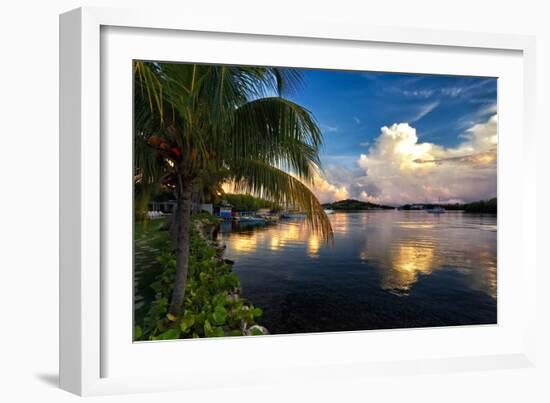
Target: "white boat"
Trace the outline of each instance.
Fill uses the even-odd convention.
[[[325,214],[330,215],[328,214],[333,214],[334,212],[334,210],[330,209],[324,209]]]
[[[432,214],[443,214],[445,213],[445,209],[439,206],[434,206],[434,207],[430,209],[426,209],[426,212]]]
[[[438,205],[436,205],[433,207],[425,210],[429,213],[432,214],[443,214],[446,212],[445,209],[440,206],[440,199],[438,199]]]

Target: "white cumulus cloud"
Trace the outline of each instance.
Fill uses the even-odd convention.
[[[415,128],[408,123],[400,123],[382,128],[377,138],[371,142],[367,152],[362,154],[354,161],[356,168],[349,168],[350,164],[349,158],[328,158],[329,163],[325,168],[323,174],[316,177],[312,189],[322,203],[351,198],[386,204],[396,205],[418,202],[468,202],[495,197],[497,189],[497,131],[498,119],[495,113],[485,122],[472,125],[460,137],[461,142],[456,147],[446,147],[433,143],[420,141]]]
[[[362,154],[358,160],[358,164],[366,174],[364,186],[373,186],[379,190],[378,194],[366,196],[372,201],[397,204],[413,202],[425,202],[457,200],[468,201],[484,199],[496,196],[496,158],[497,136],[497,115],[493,115],[487,122],[475,125],[466,131],[462,137],[463,142],[454,148],[447,148],[428,142],[419,142],[415,128],[406,123],[393,124],[389,127],[383,127],[379,136],[366,154]]]

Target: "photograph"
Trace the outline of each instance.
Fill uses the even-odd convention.
[[[131,66],[133,74],[133,302],[134,342],[219,337],[233,337],[487,325],[497,325],[497,151],[498,145],[497,78],[424,73],[342,70],[297,67],[209,64],[135,59]]]

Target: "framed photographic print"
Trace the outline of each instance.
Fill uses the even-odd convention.
[[[381,28],[315,22],[278,24],[181,18],[174,13],[79,8],[61,16],[61,149],[60,380],[63,388],[82,395],[251,384],[302,377],[318,379],[355,375],[530,366],[534,358],[532,310],[536,267],[530,242],[521,242],[533,229],[531,162],[531,137],[534,45],[531,37]]]

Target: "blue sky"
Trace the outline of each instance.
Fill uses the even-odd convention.
[[[404,122],[414,127],[420,142],[430,142],[446,147],[457,147],[463,140],[461,136],[467,129],[478,123],[485,122],[493,112],[496,104],[497,80],[492,78],[363,72],[320,70],[307,70],[303,69],[304,87],[289,98],[309,109],[315,116],[324,134],[324,147],[322,153],[322,161],[324,166],[336,163],[353,169],[358,156],[361,152],[365,153],[379,135],[381,127]]]
[[[319,124],[324,136],[324,146],[321,152],[322,171],[312,188],[322,202],[327,202],[351,198],[392,205],[420,202],[467,202],[497,197],[497,78],[319,70],[303,69],[304,86],[288,97],[310,110]]]

